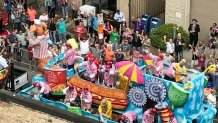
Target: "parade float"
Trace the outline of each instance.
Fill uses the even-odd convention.
[[[92,107],[90,111],[86,111],[81,108],[80,105],[76,106],[71,106],[67,105],[60,100],[48,100],[41,97],[40,96],[39,101],[83,116],[107,123],[113,123],[122,121],[129,123],[137,122],[150,123],[156,122],[161,123],[175,122],[180,123],[190,123],[194,122],[201,123],[212,123],[217,110],[210,105],[203,103],[204,97],[205,77],[205,73],[201,73],[195,70],[188,70],[187,83],[181,84],[170,81],[147,74],[143,72],[143,69],[147,69],[146,65],[138,67],[134,62],[126,61],[116,63],[115,66],[119,72],[118,79],[118,84],[116,87],[112,88],[107,87],[98,83],[92,83],[83,79],[78,74],[86,70],[84,69],[75,73],[70,73],[68,70],[55,66],[64,59],[63,53],[57,57],[50,60],[44,67],[44,76],[37,76],[33,77],[33,82],[46,82],[52,89],[53,96],[57,96],[67,86],[76,88],[79,98],[85,88],[92,94]],[[96,111],[104,99],[107,99],[112,104],[112,118],[109,119],[102,116]],[[32,99],[37,90],[32,85],[18,93],[21,95]],[[166,65],[164,69],[169,68]]]

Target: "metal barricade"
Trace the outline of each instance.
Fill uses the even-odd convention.
[[[37,59],[33,58],[33,55],[31,51],[27,51],[29,50],[27,48],[23,48],[18,46],[15,46],[14,49],[14,53],[12,53],[13,59],[14,64],[18,66],[20,66],[26,68],[32,69],[34,72],[37,68],[36,64],[36,60]],[[11,48],[9,45],[7,48],[8,52],[12,51],[11,50]]]

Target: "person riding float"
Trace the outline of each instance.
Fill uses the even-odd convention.
[[[112,119],[112,105],[111,101],[107,99],[103,99],[101,102],[101,103],[98,108],[98,111],[100,115],[101,116],[105,117],[109,119]]]
[[[186,81],[187,75],[187,68],[185,67],[186,61],[187,60],[183,59],[178,63],[175,63],[173,69],[175,70],[174,73],[174,77],[176,82],[179,83],[184,83],[185,79]]]
[[[88,88],[89,87],[84,87],[82,92],[80,96],[81,104],[81,108],[82,110],[90,112],[89,111],[91,110],[92,102],[92,95]]]
[[[74,104],[74,102],[77,97],[77,91],[75,87],[74,86],[70,86],[68,87],[63,90],[63,94],[65,94],[66,95],[64,101],[67,105],[73,106]]]

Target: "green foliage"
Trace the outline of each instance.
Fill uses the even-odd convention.
[[[184,38],[185,42],[185,47],[183,48],[187,48],[189,43],[189,36],[187,32],[181,27],[179,27],[175,24],[164,24],[156,28],[152,31],[150,35],[151,43],[154,47],[162,49],[162,50],[166,50],[166,46],[164,42],[164,36],[165,34],[167,38],[167,42],[169,38],[173,38],[173,34],[174,28],[175,27],[177,28],[176,33],[180,33],[182,34],[182,38]]]

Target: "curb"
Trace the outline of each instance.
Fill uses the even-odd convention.
[[[26,98],[19,95],[3,89],[1,89],[0,92],[0,101],[8,102],[12,102],[23,106],[29,108],[43,112],[47,114],[61,118],[74,123],[101,123],[101,122],[88,118],[74,114],[68,111],[51,106],[35,100]]]

